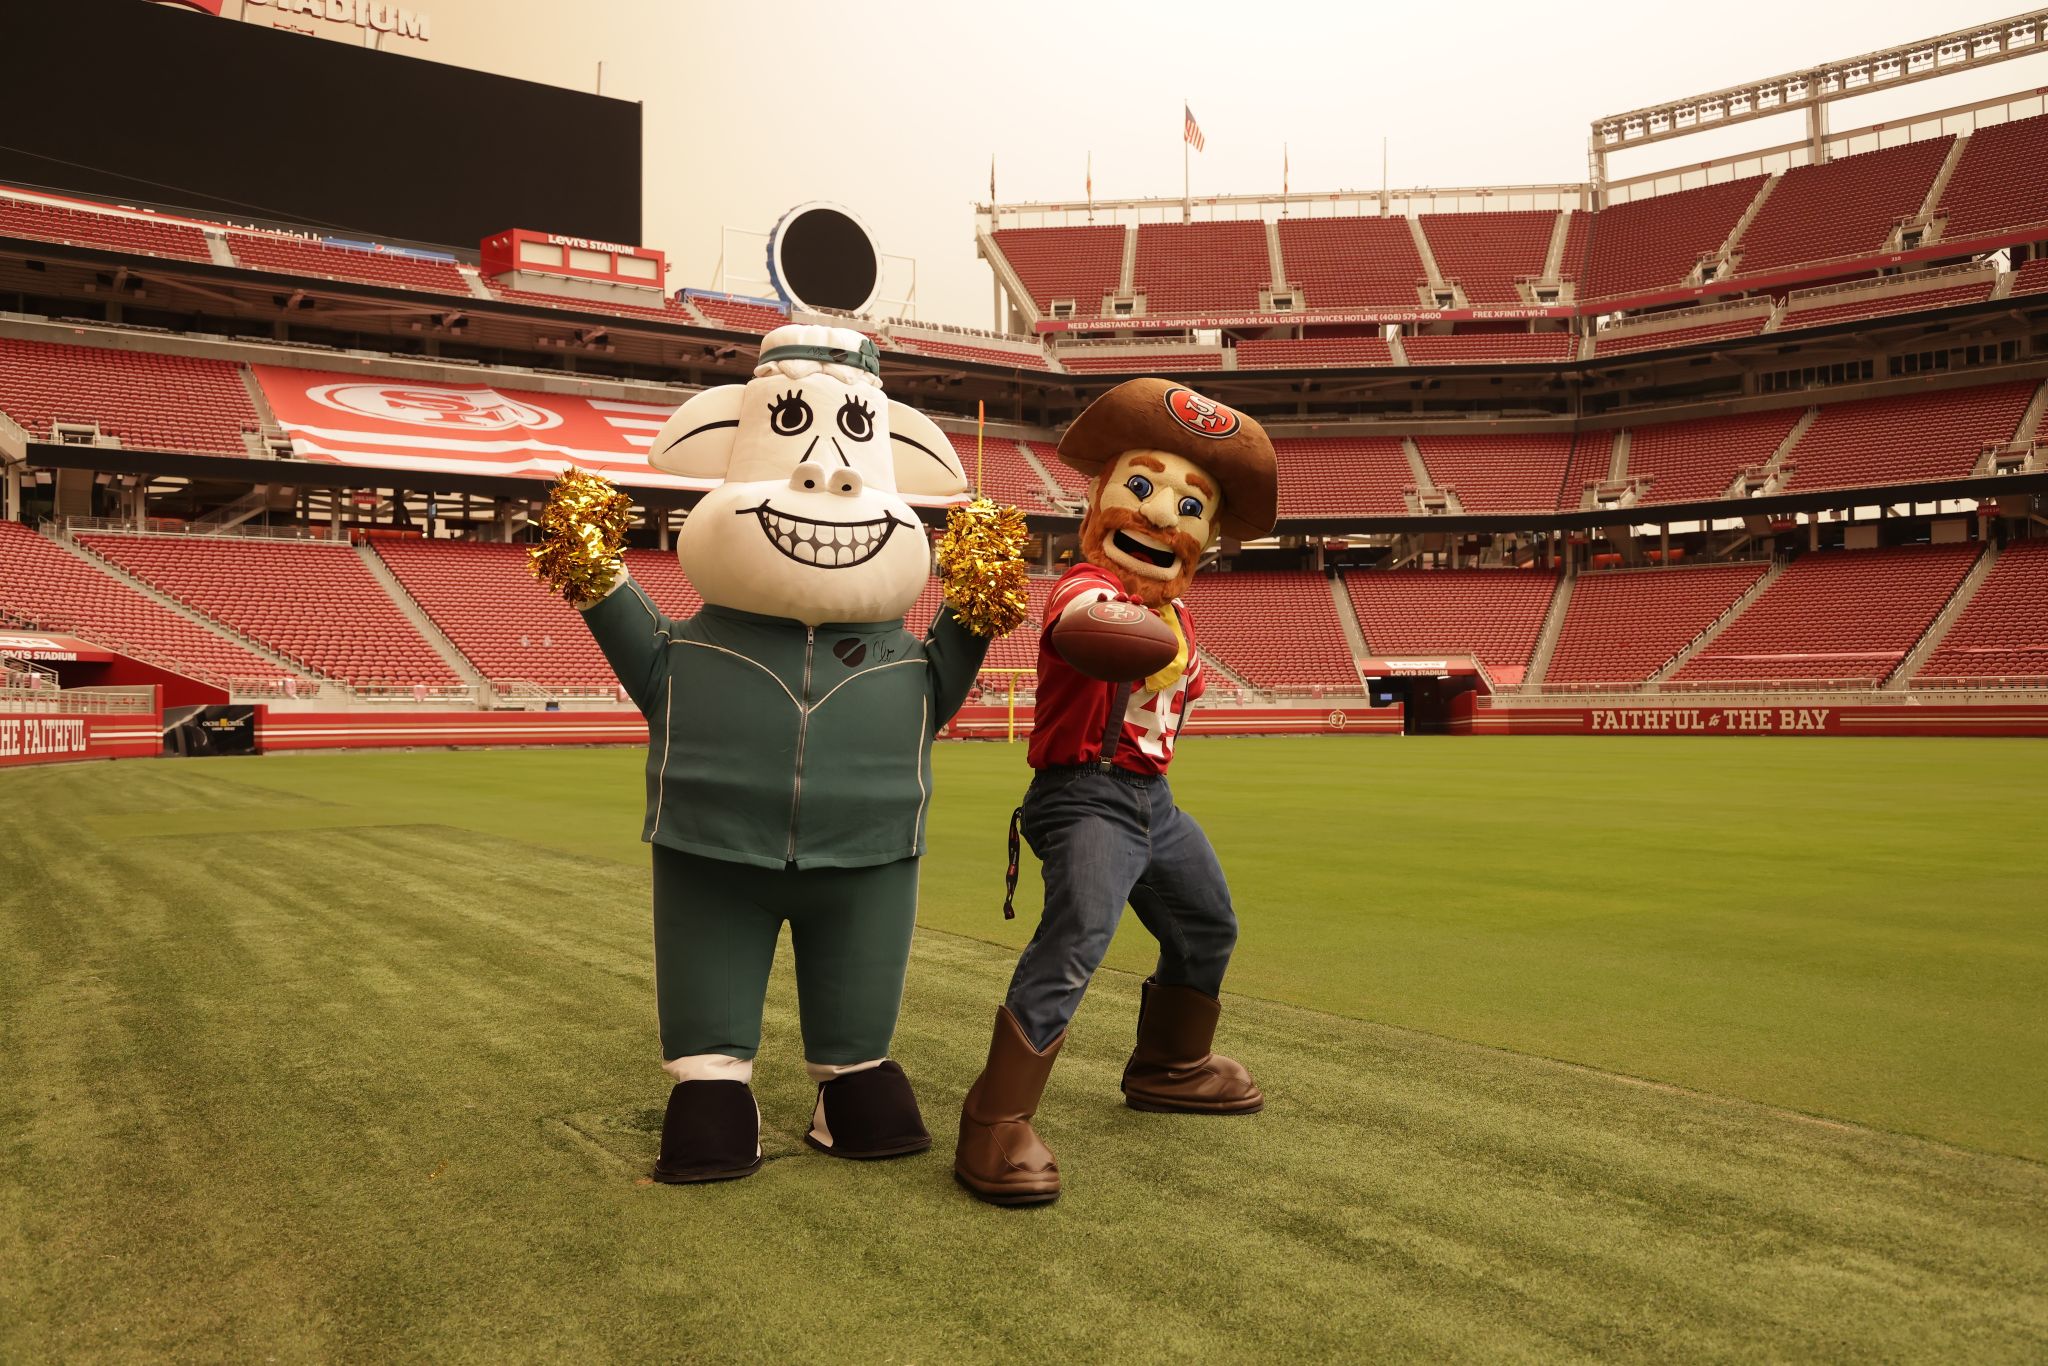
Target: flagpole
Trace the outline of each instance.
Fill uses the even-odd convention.
[[[1187,134],[1187,121],[1190,108],[1184,96],[1183,149],[1184,171],[1184,222],[1191,222],[1191,195],[1189,173],[1189,155],[1190,141]]]

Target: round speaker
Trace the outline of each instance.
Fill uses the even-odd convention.
[[[880,253],[868,228],[850,209],[823,202],[813,202],[788,210],[771,231],[768,252],[770,278],[784,299],[794,304],[863,313],[873,301],[880,284]]]

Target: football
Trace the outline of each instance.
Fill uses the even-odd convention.
[[[1172,661],[1180,645],[1175,631],[1158,615],[1140,604],[1110,600],[1093,603],[1081,611],[1067,615],[1051,630],[1050,641],[1055,650],[1078,671],[1090,677],[1114,683],[1132,682],[1150,675]]]

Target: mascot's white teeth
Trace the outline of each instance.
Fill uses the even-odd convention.
[[[855,566],[875,557],[887,542],[898,524],[891,516],[858,523],[834,523],[777,512],[764,503],[751,510],[768,538],[782,554],[802,564],[834,568]]]

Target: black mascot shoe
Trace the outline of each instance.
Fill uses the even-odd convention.
[[[875,1067],[844,1075],[820,1084],[812,1125],[804,1139],[811,1147],[837,1157],[862,1160],[896,1157],[926,1151],[933,1141],[923,1123],[910,1083],[898,1063],[887,1059]]]
[[[700,1080],[678,1083],[672,1089],[665,1115],[660,1153],[651,1174],[656,1181],[677,1184],[728,1180],[749,1176],[760,1168],[759,1112],[748,1084],[735,1080]]]

